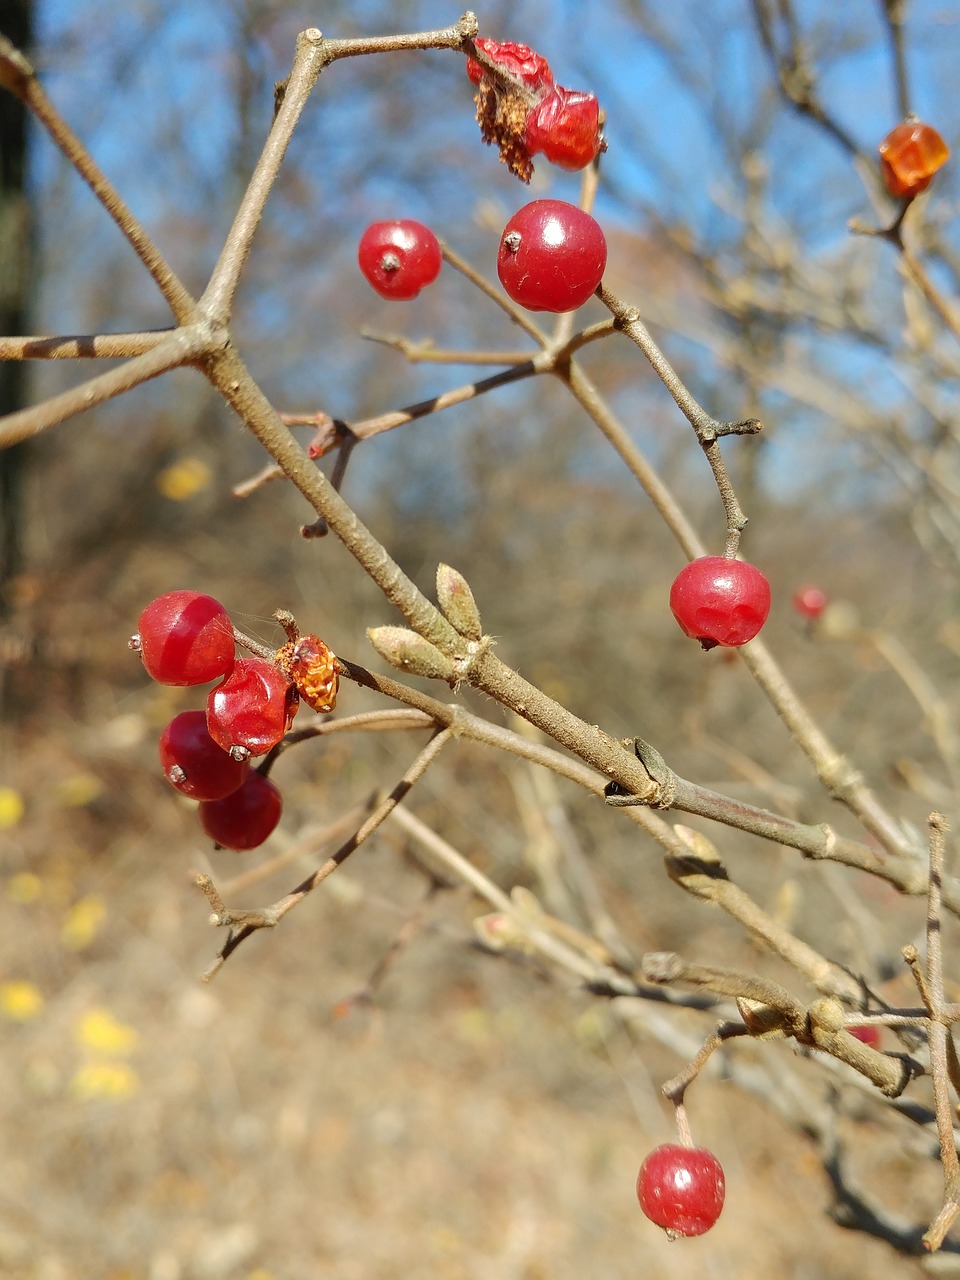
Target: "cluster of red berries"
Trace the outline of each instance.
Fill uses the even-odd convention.
[[[531,202],[515,213],[504,229],[498,253],[498,276],[509,297],[527,310],[560,313],[580,308],[598,288],[606,265],[607,247],[602,229],[592,216],[567,201],[543,199]],[[363,274],[379,295],[392,300],[410,300],[436,279],[443,259],[438,240],[429,228],[412,218],[372,223],[364,232],[358,245],[358,263]]]
[[[292,622],[286,626],[288,641],[269,659],[258,657],[237,658],[234,627],[223,605],[211,596],[183,589],[159,596],[144,609],[129,647],[139,652],[148,674],[159,683],[175,686],[192,686],[220,680],[207,696],[206,709],[181,712],[167,725],[160,737],[159,752],[164,776],[177,791],[199,801],[199,816],[205,832],[220,845],[237,850],[251,849],[264,842],[278,824],[283,806],[279,790],[267,776],[248,767],[251,757],[264,755],[281,740],[293,721],[301,698],[319,712],[334,709],[339,682],[334,655],[316,636],[299,634]]]
[[[476,101],[478,118],[485,141],[499,143],[503,161],[528,182],[532,169],[530,157],[540,154],[556,166],[573,172],[585,168],[603,148],[599,104],[593,93],[567,89],[555,83],[548,61],[526,45],[477,37],[474,47],[488,59],[486,65],[471,57],[467,61],[467,76],[477,88]]]
[[[937,130],[913,117],[909,117],[890,131],[879,145],[881,176],[890,195],[900,199],[911,199],[926,189],[937,171],[945,164],[950,154],[949,148]]]

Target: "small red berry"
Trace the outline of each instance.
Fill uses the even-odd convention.
[[[282,812],[282,797],[274,783],[256,771],[250,772],[240,788],[224,799],[200,802],[199,813],[201,823],[206,833],[218,844],[233,850],[247,850],[262,844],[277,826]]]
[[[177,686],[191,686],[219,678],[230,671],[234,663],[235,647],[232,624],[222,604],[210,596],[195,591],[179,590],[166,593],[152,601],[140,615],[137,635],[131,639],[130,646],[139,651],[148,674],[160,683]]]
[[[715,1224],[723,1208],[725,1189],[725,1179],[720,1161],[708,1150],[666,1143],[652,1151],[643,1162],[637,1178],[637,1194],[642,1211],[652,1221],[673,1236],[693,1237],[703,1234]]]
[[[760,570],[750,563],[717,556],[705,556],[688,563],[676,577],[670,591],[670,606],[684,634],[699,641],[705,650],[718,646],[740,646],[754,638],[761,629],[769,613],[771,598],[769,583]]]
[[[865,1044],[875,1049],[879,1048],[881,1038],[880,1027],[876,1025],[871,1024],[862,1026],[848,1028],[851,1035]]]
[[[800,588],[793,594],[792,601],[795,611],[803,617],[814,620],[822,614],[828,603],[828,597],[824,591],[815,585],[809,585]]]
[[[526,122],[524,138],[529,155],[543,154],[548,161],[565,170],[574,171],[582,169],[594,159],[602,147],[599,120],[599,102],[593,94],[565,89],[561,86],[553,86],[530,111]]]
[[[231,794],[242,785],[248,770],[248,761],[238,761],[210,738],[204,711],[191,710],[178,714],[164,729],[159,742],[159,754],[164,775],[173,787],[183,794],[198,800],[219,800]]]
[[[512,40],[492,40],[485,36],[478,36],[473,42],[481,52],[485,54],[498,69],[535,92],[553,84],[553,73],[546,59],[525,44],[517,44]],[[482,67],[476,58],[467,58],[467,74],[474,84],[479,84],[482,76],[489,75],[486,67]]]
[[[442,256],[436,236],[428,227],[414,220],[404,219],[372,223],[364,232],[358,246],[359,267],[370,284],[382,297],[393,300],[409,300],[415,298],[425,286],[433,282],[441,270]]]
[[[237,659],[231,674],[210,692],[207,700],[206,717],[209,734],[220,747],[238,757],[264,754],[280,741],[290,726],[296,713],[298,702],[296,688],[275,663],[259,658]]]
[[[529,310],[559,313],[575,310],[590,298],[600,283],[606,263],[607,246],[601,227],[589,214],[567,202],[542,198],[529,203],[514,214],[504,230],[498,254],[498,275],[505,290],[512,300]]]
[[[927,188],[935,174],[949,158],[950,150],[943,138],[933,127],[915,119],[908,119],[890,131],[879,145],[882,177],[889,193],[896,198],[911,198]]]

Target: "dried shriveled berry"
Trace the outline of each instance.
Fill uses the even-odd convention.
[[[210,692],[207,702],[206,716],[208,729],[213,740],[224,750],[239,756],[264,754],[280,741],[293,721],[298,705],[297,691],[290,680],[274,662],[258,658],[238,659],[230,675]]]
[[[257,772],[250,772],[240,788],[224,799],[200,802],[199,809],[201,824],[208,835],[219,845],[238,851],[252,849],[263,843],[278,825],[282,811],[282,797],[274,783]]]
[[[527,118],[524,137],[528,153],[534,155],[542,153],[548,161],[567,171],[578,171],[593,161],[603,146],[600,130],[600,113],[598,100],[593,94],[572,90],[556,85],[531,109]]]
[[[301,698],[316,711],[325,713],[332,711],[335,707],[339,685],[335,656],[319,637],[307,633],[288,642],[277,651],[275,661],[282,671],[286,673],[293,682]]]
[[[474,42],[477,49],[486,54],[501,74],[518,81],[529,90],[538,91],[553,84],[553,76],[546,59],[524,44],[509,41],[499,42],[486,37],[477,37]],[[472,57],[468,57],[466,65],[467,75],[476,86],[484,76],[490,76],[491,72]]]
[[[949,158],[950,150],[943,138],[933,127],[918,120],[908,119],[890,131],[879,145],[882,176],[888,191],[896,198],[911,198],[927,188],[935,174]]]

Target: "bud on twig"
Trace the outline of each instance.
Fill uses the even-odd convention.
[[[395,668],[424,678],[441,679],[453,684],[457,678],[453,662],[431,643],[416,633],[405,628],[393,626],[382,626],[368,629],[367,635],[378,654]]]
[[[479,640],[483,637],[479,611],[472,592],[463,576],[449,565],[440,563],[437,572],[437,595],[441,610],[460,635],[473,640]]]

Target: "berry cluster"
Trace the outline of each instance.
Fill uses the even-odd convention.
[[[477,117],[485,142],[498,144],[501,158],[521,180],[528,182],[533,172],[532,157],[541,153],[549,162],[569,171],[581,170],[604,149],[598,101],[593,94],[556,85],[547,60],[526,45],[480,37],[473,43],[485,61],[467,58],[467,75],[476,88]]]
[[[159,596],[144,609],[129,647],[139,652],[148,674],[162,685],[192,686],[220,680],[208,695],[205,711],[193,710],[180,713],[164,728],[159,745],[160,764],[169,783],[182,794],[199,801],[199,817],[205,832],[220,845],[237,850],[251,849],[264,842],[278,824],[282,808],[281,794],[270,778],[249,768],[250,757],[264,755],[280,741],[291,725],[301,699],[320,712],[334,709],[339,681],[334,654],[314,635],[300,635],[292,621],[283,623],[289,639],[270,659],[261,657],[236,658],[235,630],[223,605],[209,595],[183,589]]]

